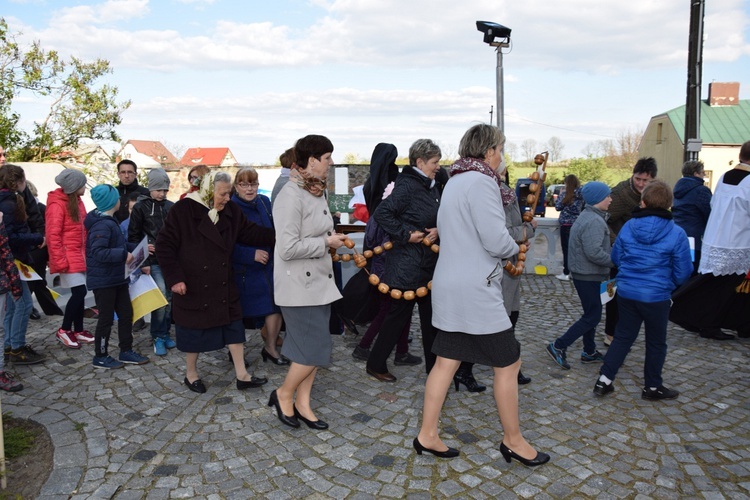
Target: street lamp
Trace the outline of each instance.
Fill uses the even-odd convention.
[[[497,57],[496,82],[496,89],[497,125],[504,134],[504,106],[503,83],[503,57],[502,48],[510,47],[510,39],[511,29],[497,23],[484,21],[476,21],[477,30],[484,33],[483,41],[491,46],[496,47]]]

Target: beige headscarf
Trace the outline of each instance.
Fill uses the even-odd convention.
[[[216,172],[210,172],[203,175],[201,179],[199,189],[196,191],[191,192],[186,195],[186,198],[190,199],[204,206],[209,209],[208,215],[213,224],[217,223],[219,219],[219,213],[214,207],[214,181]]]

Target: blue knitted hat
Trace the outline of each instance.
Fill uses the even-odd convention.
[[[610,195],[611,190],[604,182],[593,181],[585,184],[582,189],[582,195],[587,205],[594,205],[600,202]]]
[[[113,208],[118,201],[120,197],[117,189],[110,185],[102,184],[94,187],[91,191],[91,197],[97,208],[100,212],[105,212]]]

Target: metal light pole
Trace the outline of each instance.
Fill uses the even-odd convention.
[[[691,0],[691,7],[688,62],[688,75],[686,103],[684,157],[684,161],[697,160],[702,144],[700,133],[702,62],[703,42],[703,28],[705,5],[705,0]]]
[[[502,49],[510,46],[510,39],[511,29],[497,23],[484,21],[476,21],[477,30],[484,33],[484,42],[496,48],[497,57],[496,78],[496,89],[497,125],[499,129],[505,133],[504,122],[504,89],[503,84],[504,80],[503,65],[503,54]]]

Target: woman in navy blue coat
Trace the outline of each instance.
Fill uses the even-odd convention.
[[[278,365],[285,365],[289,363],[277,350],[277,340],[282,323],[280,308],[274,303],[273,272],[273,252],[271,247],[255,247],[237,243],[234,248],[233,257],[233,270],[236,283],[239,290],[243,314],[253,327],[263,324],[265,347],[260,351],[264,361],[270,361]],[[247,219],[262,227],[273,229],[271,202],[267,197],[258,193],[258,173],[251,167],[240,169],[235,176],[233,201],[239,206]]]
[[[697,272],[701,254],[702,240],[711,210],[711,201],[712,195],[711,191],[704,183],[705,172],[703,162],[690,160],[684,163],[682,170],[683,177],[677,182],[674,188],[674,199],[672,209],[674,222],[684,230],[687,235],[695,239],[694,274]]]

